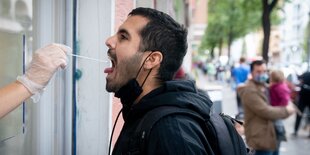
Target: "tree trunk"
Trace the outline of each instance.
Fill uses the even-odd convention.
[[[308,22],[305,35],[306,36],[305,39],[305,51],[307,58],[305,59],[308,64],[307,72],[308,71],[310,71],[310,21],[308,21]],[[310,14],[309,12],[309,16],[310,18]]]
[[[234,1],[230,1],[230,7],[231,11],[229,17],[230,17],[229,21],[230,20],[231,25],[229,25],[228,41],[228,59],[227,64],[229,65],[231,58],[231,46],[234,39],[235,39],[234,36],[232,20],[236,19],[233,12],[235,11],[235,5]]]
[[[218,54],[219,58],[222,54],[222,49],[223,43],[223,39],[220,39],[219,44],[219,56]]]
[[[214,48],[216,47],[212,47],[210,51],[210,55],[212,60],[214,59]]]
[[[272,10],[275,6],[278,1],[279,0],[272,0],[272,1],[269,5],[268,1],[270,0],[262,0],[263,6],[262,24],[263,28],[264,37],[263,41],[262,54],[264,60],[265,60],[267,64],[269,59],[268,55],[269,51],[269,46],[270,36],[271,26],[270,17]]]
[[[233,34],[231,33],[229,33],[228,38],[228,59],[227,64],[231,63],[230,62],[231,56],[231,47],[233,39]]]
[[[242,42],[243,40],[242,45],[241,57],[246,57],[247,53],[247,50],[245,37],[244,36]]]

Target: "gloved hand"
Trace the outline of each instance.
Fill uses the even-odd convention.
[[[40,93],[43,89],[48,83],[51,78],[58,68],[60,67],[63,69],[66,67],[67,63],[67,53],[72,52],[71,48],[64,45],[58,44],[51,44],[39,49],[34,53],[33,58],[26,72],[23,76],[20,76],[16,79],[20,82],[33,94],[35,94]]]

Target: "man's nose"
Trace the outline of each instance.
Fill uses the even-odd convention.
[[[115,36],[112,36],[108,38],[105,43],[108,48],[111,49],[115,48],[116,43],[115,38]]]

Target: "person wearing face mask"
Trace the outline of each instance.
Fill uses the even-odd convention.
[[[58,44],[51,44],[39,49],[34,53],[33,58],[25,74],[17,77],[17,80],[1,88],[0,89],[0,118],[4,117],[7,114],[19,106],[22,102],[32,96],[35,102],[39,100],[40,94],[48,83],[58,68],[65,68],[67,64],[67,54],[65,53],[71,52],[71,48],[64,45]]]
[[[255,155],[277,155],[279,147],[279,141],[277,141],[277,137],[275,132],[275,128],[273,122],[278,119],[282,119],[287,117],[295,112],[295,110],[292,104],[290,104],[284,107],[274,107],[270,105],[269,98],[269,92],[266,83],[268,76],[266,72],[266,65],[264,61],[260,60],[252,61],[251,67],[250,65],[252,79],[248,80],[244,87],[238,91],[239,95],[240,95],[244,110],[244,124],[246,140],[248,146],[255,150]]]
[[[199,124],[194,118],[180,115],[167,116],[158,121],[153,127],[149,135],[144,144],[143,150],[138,151],[133,145],[139,144],[141,136],[137,137],[135,133],[139,124],[146,113],[158,107],[169,106],[173,106],[181,108],[191,109],[203,117],[207,117],[210,113],[211,101],[205,96],[197,92],[194,82],[186,80],[173,80],[174,75],[181,65],[187,49],[187,30],[168,15],[162,12],[148,8],[136,8],[129,13],[128,17],[125,21],[119,28],[116,34],[107,39],[106,44],[109,48],[108,55],[112,62],[112,67],[105,69],[106,77],[106,90],[109,92],[114,92],[116,97],[120,98],[123,107],[121,111],[124,119],[124,124],[113,150],[112,155],[131,154],[155,155],[159,154],[164,155],[186,154],[191,155],[204,155],[209,154],[205,148],[207,142],[203,131]]]

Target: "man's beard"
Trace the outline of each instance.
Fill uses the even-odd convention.
[[[114,81],[111,81],[107,80],[106,89],[109,92],[116,92],[123,86],[129,82],[129,80],[136,78],[138,71],[140,67],[140,63],[142,58],[142,54],[138,52],[130,58],[126,59],[128,60],[123,60],[123,61],[119,63],[117,71],[118,75],[119,76],[115,77],[117,79],[111,79]],[[115,69],[114,71],[116,71]]]

